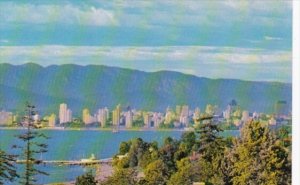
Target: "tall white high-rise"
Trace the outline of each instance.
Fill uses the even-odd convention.
[[[159,127],[163,120],[161,113],[154,112],[153,114],[153,118],[152,119],[154,123],[154,127],[156,128],[160,128]]]
[[[181,123],[186,126],[188,126],[189,120],[189,107],[186,105],[185,104],[182,108],[181,114],[180,117],[180,123]]]
[[[67,109],[67,118],[66,122],[71,122],[72,120],[72,111],[69,109]]]
[[[72,112],[69,108],[68,110],[67,104],[63,103],[64,104],[60,104],[59,116],[59,120],[60,124],[70,122],[72,121]]]
[[[106,125],[107,120],[108,118],[109,110],[106,108],[102,109],[99,109],[98,112],[97,117],[97,121],[99,122],[101,127],[105,127]]]
[[[151,119],[149,113],[145,113],[144,116],[144,124],[146,128],[149,128],[151,125]]]
[[[126,128],[131,128],[132,126],[133,118],[133,114],[131,110],[130,110],[126,112],[126,117],[125,124]]]

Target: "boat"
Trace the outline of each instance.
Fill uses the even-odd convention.
[[[116,130],[115,127],[112,131],[112,133],[118,133],[119,132],[117,128]]]
[[[118,133],[119,131],[118,126],[114,126],[116,127],[113,127],[112,132],[113,133]]]
[[[82,162],[91,162],[96,160],[96,158],[94,154],[91,154],[90,158],[84,159],[79,160]]]

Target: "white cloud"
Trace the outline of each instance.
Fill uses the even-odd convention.
[[[223,25],[227,23],[251,23],[257,25],[269,25],[274,26],[280,23],[291,24],[291,11],[292,7],[290,2],[282,1],[239,1],[233,0],[211,1],[188,1],[183,1],[135,1],[134,3],[130,1],[98,2],[96,0],[94,4],[87,3],[83,3],[79,6],[71,2],[60,5],[54,4],[33,4],[11,3],[0,3],[0,20],[5,22],[44,23],[59,22],[69,24],[92,25],[100,26],[107,25],[111,26],[115,25],[119,25],[148,27],[158,25],[164,26],[168,25],[181,26],[198,26]]]
[[[3,60],[7,59],[12,63],[22,63],[22,60],[32,59],[37,60],[36,62],[40,63],[40,61],[47,60],[51,64],[62,64],[65,58],[70,58],[75,60],[79,58],[83,60],[78,64],[95,64],[103,62],[101,59],[107,59],[107,61],[124,61],[122,62],[131,61],[135,62],[148,61],[165,63],[180,62],[193,63],[198,65],[205,64],[210,64],[214,65],[225,64],[233,65],[234,64],[253,65],[278,64],[291,65],[291,51],[277,51],[258,49],[237,48],[231,47],[217,47],[195,46],[173,46],[151,47],[105,47],[83,46],[54,46],[48,45],[50,46],[0,46],[1,53],[0,51],[1,62],[6,62]],[[91,58],[95,59],[99,60],[90,60]],[[13,59],[18,61],[9,60],[8,59]]]
[[[77,6],[71,4],[59,5],[41,5],[27,4],[5,3],[0,3],[0,18],[3,22],[14,23],[32,23],[36,24],[53,23],[73,24],[86,25],[102,26],[107,25],[117,25],[118,21],[116,20],[113,12],[109,10],[93,7],[95,6],[89,6],[81,8]]]

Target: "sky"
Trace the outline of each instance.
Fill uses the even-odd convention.
[[[46,66],[54,64],[75,64],[82,65],[97,64],[142,70],[150,72],[164,70],[169,70],[211,78],[229,78],[256,81],[269,81],[292,82],[292,1],[280,1],[267,0],[263,1],[229,1],[223,0],[207,1],[201,0],[190,1],[162,0],[146,1],[139,0],[133,1],[98,1],[94,0],[80,1],[55,0],[47,1],[30,0],[26,1],[0,0],[0,63],[21,64],[31,62]]]

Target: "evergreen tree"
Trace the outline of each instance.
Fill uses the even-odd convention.
[[[108,177],[105,181],[101,182],[100,181],[100,185],[136,185],[138,183],[137,178],[137,173],[134,169],[130,168],[126,169],[116,169],[113,174],[112,176]]]
[[[271,132],[267,126],[263,126],[259,121],[252,121],[245,124],[241,131],[241,137],[233,142],[233,146],[230,152],[226,155],[226,159],[229,165],[231,180],[232,184],[236,185],[243,184],[261,184],[265,185],[272,184],[290,184],[291,178],[291,166],[288,154],[288,150],[283,147],[278,140],[273,132]]]
[[[163,163],[167,166],[169,172],[172,173],[176,171],[176,161],[175,157],[177,157],[180,155],[175,156],[175,154],[178,149],[179,142],[178,141],[171,138],[172,137],[168,137],[164,140],[164,144],[159,150],[159,157]]]
[[[0,151],[0,184],[4,184],[5,181],[8,181],[13,182],[15,178],[19,177],[18,176],[16,171],[16,167],[12,164],[15,162],[15,157],[14,155],[10,155],[5,152],[1,150]]]
[[[177,161],[177,165],[178,171],[171,176],[170,179],[167,184],[170,185],[179,185],[177,184],[184,185],[192,185],[194,181],[195,182],[196,182],[200,181],[198,179],[199,175],[198,174],[200,170],[200,166],[190,161],[189,158],[184,158],[179,161]]]
[[[96,185],[97,183],[97,182],[91,171],[89,171],[89,172],[83,175],[77,177],[76,180],[75,185]]]
[[[167,182],[170,176],[170,172],[167,165],[161,160],[156,160],[148,165],[146,169],[144,170],[145,176],[145,180],[147,185],[166,185]]]
[[[201,123],[197,132],[198,133],[200,134],[199,138],[199,143],[200,149],[199,147],[199,152],[203,158],[209,162],[212,162],[213,158],[221,151],[224,149],[224,143],[223,138],[219,136],[219,132],[224,131],[220,129],[218,125],[213,123],[212,116],[208,116],[200,119]]]
[[[199,176],[199,180],[207,183],[208,184],[212,183],[216,184],[220,183],[222,178],[219,170],[223,156],[225,143],[222,137],[220,137],[218,133],[222,131],[218,126],[218,125],[213,122],[213,117],[208,115],[199,119],[200,123],[199,127],[196,132],[200,135],[199,138],[199,147],[198,151],[200,155],[198,162],[198,164],[201,168]]]
[[[40,128],[40,122],[37,121],[32,118],[38,113],[35,110],[35,106],[31,105],[30,103],[26,103],[26,112],[25,116],[24,116],[21,124],[26,127],[26,129],[25,133],[18,135],[17,134],[17,138],[24,142],[25,146],[13,146],[16,148],[20,148],[22,151],[22,155],[20,156],[24,158],[25,167],[25,171],[23,175],[22,174],[20,183],[26,185],[32,185],[36,183],[37,182],[36,177],[38,175],[48,175],[46,172],[39,170],[36,166],[42,163],[42,160],[37,159],[35,155],[41,154],[47,152],[47,144],[41,143],[38,141],[41,139],[48,139],[48,137],[42,133],[38,132],[37,129]]]

